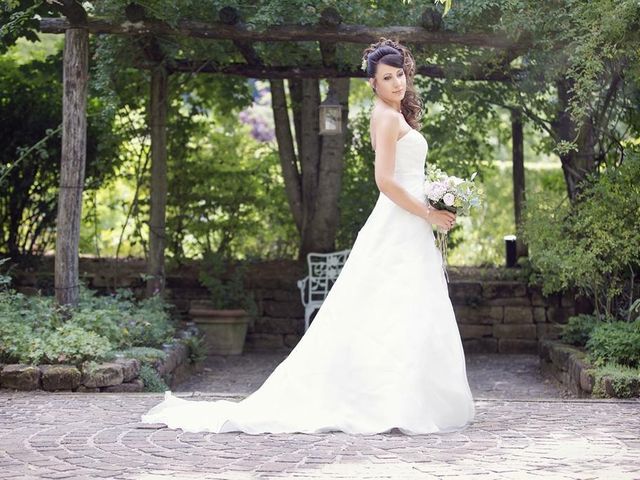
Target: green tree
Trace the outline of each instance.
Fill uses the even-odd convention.
[[[61,52],[41,60],[35,60],[22,63],[12,55],[0,56],[0,123],[4,126],[0,131],[0,224],[0,250],[11,255],[41,253],[53,244],[53,240],[59,182],[61,102],[62,97],[61,74]],[[94,190],[114,168],[111,158],[112,148],[108,133],[110,128],[103,117],[94,116],[101,107],[100,100],[94,98],[90,104],[87,150],[87,187]]]
[[[576,205],[558,204],[548,201],[543,193],[527,203],[526,214],[526,228],[527,240],[531,247],[531,261],[536,270],[531,278],[533,282],[542,283],[545,294],[575,288],[594,300],[597,315],[626,319],[626,314],[633,300],[633,279],[640,267],[640,187],[637,180],[640,173],[640,153],[636,146],[618,168],[610,167],[598,176],[592,174]]]

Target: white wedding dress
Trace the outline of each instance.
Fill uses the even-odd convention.
[[[257,390],[241,401],[202,401],[181,399],[166,391],[164,400],[141,417],[143,423],[160,423],[189,432],[219,432],[242,431],[250,434],[291,432],[316,433],[336,430],[352,434],[371,434],[385,432],[395,428],[408,435],[464,430],[475,417],[474,401],[467,380],[464,351],[442,268],[442,257],[435,245],[432,224],[405,210],[380,193],[374,208],[358,235],[340,274],[307,331],[296,346]],[[412,129],[397,141],[395,178],[411,194],[423,200],[424,169],[428,148],[427,141],[419,131]]]

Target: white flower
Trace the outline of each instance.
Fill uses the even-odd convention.
[[[446,193],[443,198],[444,203],[449,206],[453,205],[455,199],[454,195],[450,193]]]
[[[483,191],[472,182],[476,177],[476,172],[472,175],[470,180],[465,180],[455,176],[449,176],[432,165],[427,165],[426,170],[426,175],[427,179],[424,183],[424,190],[427,198],[433,203],[442,201],[447,207],[456,207],[459,215],[469,215],[469,211],[471,207],[481,207],[482,201]]]
[[[434,194],[439,198],[440,198],[446,193],[447,189],[447,185],[441,182],[436,182],[434,185]]]
[[[427,194],[428,198],[434,201],[439,201],[446,192],[447,190],[446,186],[439,182],[430,182],[425,185],[425,193]]]

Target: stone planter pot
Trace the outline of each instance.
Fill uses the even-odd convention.
[[[209,304],[205,302],[193,302],[190,307],[189,314],[191,318],[196,324],[199,330],[203,333],[205,346],[209,355],[237,355],[242,354],[244,347],[250,316],[248,312],[242,309],[225,309],[223,310],[215,309]]]

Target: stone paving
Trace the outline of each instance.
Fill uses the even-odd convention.
[[[472,354],[466,356],[467,366],[467,374],[474,397],[493,398],[551,398],[574,397],[572,393],[563,389],[562,385],[541,375],[537,356],[517,354]],[[212,393],[225,393],[247,395],[256,390],[279,363],[286,358],[287,352],[253,352],[249,355],[231,356],[211,356],[204,362],[202,370],[173,390],[177,392]]]
[[[407,436],[396,430],[379,435],[348,435],[337,431],[315,435],[299,434],[190,433],[139,423],[139,416],[161,400],[162,394],[142,394],[15,392],[0,389],[0,479],[78,479],[101,478],[128,479],[239,479],[276,478],[307,479],[572,479],[640,479],[640,401],[576,399],[539,375],[536,355],[488,355],[472,354],[467,356],[467,371],[476,403],[476,420],[464,432]],[[239,357],[211,357],[202,372],[173,391],[195,399],[241,398],[255,389],[286,354],[250,354]]]

